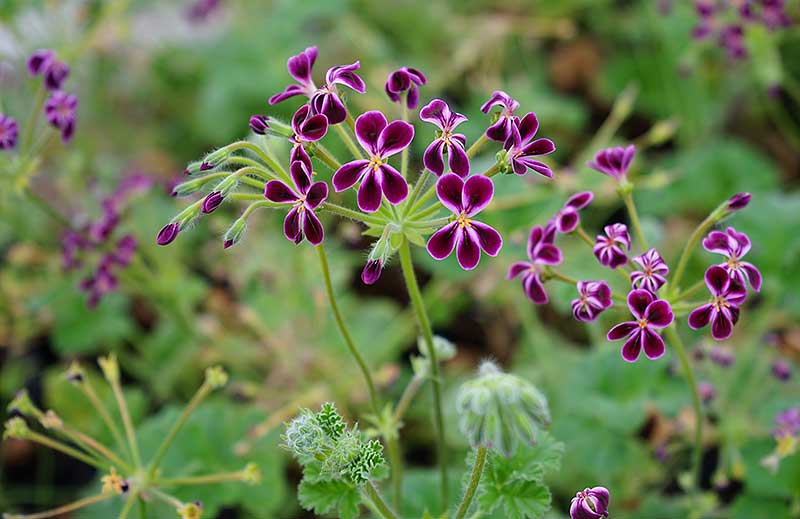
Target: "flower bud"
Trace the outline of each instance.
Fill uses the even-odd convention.
[[[715,398],[716,394],[716,389],[712,383],[704,381],[702,381],[697,384],[697,389],[701,399],[703,403],[708,404]]]
[[[774,361],[771,368],[771,372],[774,377],[778,380],[783,382],[788,381],[791,377],[791,368],[789,364],[783,360],[779,359]]]
[[[743,209],[750,203],[752,197],[751,193],[743,192],[733,195],[727,202],[727,210],[730,212],[734,212]]]
[[[113,353],[105,357],[101,357],[98,359],[98,363],[104,376],[110,383],[114,384],[119,383],[119,379],[120,375],[119,371],[119,367],[116,355]]]
[[[177,236],[180,230],[180,225],[176,222],[171,222],[163,227],[159,232],[157,236],[157,244],[163,246],[167,245],[173,242]]]
[[[61,429],[63,426],[63,420],[52,410],[47,410],[38,420],[45,429]]]
[[[5,429],[3,435],[3,439],[24,439],[28,437],[30,433],[30,429],[24,419],[20,417],[14,417],[5,422]]]
[[[312,460],[323,453],[327,445],[325,434],[315,415],[308,409],[304,410],[287,425],[286,430],[282,438],[284,447],[302,463],[308,460]]]
[[[210,213],[214,211],[221,205],[224,200],[224,196],[219,192],[213,191],[207,195],[202,204],[202,212],[206,214]]]
[[[16,394],[13,400],[8,404],[7,409],[10,412],[15,411],[22,415],[31,416],[41,416],[42,412],[32,401],[27,390],[25,389],[20,389]]]
[[[195,502],[185,503],[178,507],[176,511],[181,519],[200,519],[202,515],[203,509],[203,504],[199,501],[193,501]]]
[[[716,345],[710,349],[709,357],[712,362],[722,367],[730,367],[735,360],[733,351],[729,348],[724,346]]]
[[[254,463],[248,463],[242,471],[242,481],[248,484],[252,485],[256,485],[260,483],[262,478],[262,473],[258,466]]]
[[[207,183],[209,179],[205,177],[200,177],[188,181],[176,184],[173,188],[170,194],[173,197],[184,197],[195,193],[201,189]]]
[[[250,117],[249,124],[250,127],[253,132],[259,135],[265,135],[269,127],[270,117],[263,115],[255,114]]]
[[[659,121],[654,124],[646,135],[646,139],[649,144],[656,146],[662,144],[670,139],[674,136],[678,123],[673,119],[669,119],[665,120]]]
[[[233,223],[228,229],[224,235],[224,248],[227,249],[234,245],[238,244],[241,240],[245,232],[247,223],[246,218],[241,217],[236,220]]]
[[[222,387],[226,385],[228,380],[228,376],[224,369],[220,366],[213,366],[205,369],[205,383],[213,389],[217,389]]]
[[[578,492],[572,500],[570,510],[570,519],[599,519],[608,517],[608,507],[610,500],[610,495],[608,490],[603,487],[594,487],[592,488],[585,488],[582,492]]]
[[[375,283],[381,276],[383,265],[380,259],[368,259],[361,274],[361,279],[364,284],[371,285]]]
[[[54,59],[46,68],[44,72],[44,82],[47,89],[53,91],[59,90],[61,86],[68,76],[70,71],[69,66],[62,62],[55,60]]]
[[[207,171],[215,168],[225,163],[230,156],[230,151],[226,148],[222,147],[208,154],[201,162],[199,170],[202,171]]]
[[[418,356],[412,355],[411,359],[412,369],[416,376],[426,378],[430,375],[430,361],[428,357],[428,349],[424,337],[419,336],[417,342],[417,346],[422,355]],[[436,334],[433,338],[433,347],[435,351],[437,362],[444,362],[452,359],[456,353],[456,347],[451,341]]]
[[[54,58],[54,52],[49,49],[39,49],[32,53],[27,62],[27,67],[30,74],[35,76],[42,74],[50,64]]]
[[[498,366],[490,361],[485,361],[479,369],[478,376],[462,385],[456,403],[458,412],[460,429],[474,447],[481,445],[495,449],[509,457],[514,453],[519,442],[535,443],[540,428],[549,424],[550,416],[545,396],[533,385],[520,377],[502,372]]]
[[[77,361],[73,361],[69,367],[65,375],[68,381],[75,383],[82,383],[85,379],[85,374],[81,366]]]
[[[183,171],[184,175],[189,176],[195,175],[202,171],[201,167],[204,163],[201,161],[196,161],[189,163]]]

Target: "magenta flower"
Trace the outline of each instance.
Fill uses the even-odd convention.
[[[406,122],[398,120],[388,124],[384,115],[378,111],[371,111],[363,114],[356,120],[356,135],[360,144],[368,153],[370,158],[357,160],[345,164],[335,172],[332,181],[336,192],[340,192],[351,187],[361,179],[357,200],[359,208],[366,212],[375,212],[380,208],[383,194],[391,204],[398,204],[408,196],[408,186],[406,181],[397,170],[386,162],[389,157],[400,152],[409,145],[414,136],[414,127]]]
[[[607,334],[608,341],[626,340],[621,350],[622,358],[628,362],[635,362],[643,349],[648,359],[657,359],[665,353],[665,343],[656,330],[667,326],[672,323],[674,316],[669,304],[666,300],[657,299],[650,291],[637,289],[630,292],[627,299],[629,309],[636,320],[623,322],[613,327]]]
[[[603,487],[595,487],[593,488],[587,488],[580,492],[572,499],[570,509],[570,519],[600,519],[608,517],[608,507],[610,500],[609,491]]]
[[[532,140],[538,130],[539,123],[534,113],[530,112],[521,119],[514,117],[509,138],[505,141],[504,148],[507,153],[506,157],[515,174],[524,175],[529,168],[546,177],[550,178],[554,176],[552,170],[545,164],[532,158],[534,157],[548,155],[555,151],[554,143],[550,139],[542,138]]]
[[[722,254],[725,258],[725,262],[720,264],[739,285],[746,287],[748,283],[756,292],[760,291],[762,280],[761,272],[752,264],[741,260],[751,248],[751,243],[746,234],[737,232],[734,228],[728,227],[726,232],[712,231],[703,241],[703,247],[709,252]]]
[[[259,114],[255,114],[250,117],[249,122],[250,127],[253,132],[259,135],[266,135],[267,131],[269,127],[269,116]]]
[[[47,68],[54,59],[56,54],[50,49],[38,49],[32,53],[27,62],[27,67],[30,74],[36,76],[44,73]]]
[[[293,116],[291,122],[291,127],[294,133],[293,137],[289,140],[293,143],[293,147],[290,153],[290,163],[300,159],[305,163],[308,170],[312,171],[311,160],[304,148],[304,143],[317,141],[325,136],[328,130],[328,120],[326,116],[322,114],[313,115],[310,105],[307,104],[300,107]]]
[[[520,107],[519,103],[503,91],[498,91],[493,92],[490,98],[481,107],[482,113],[488,113],[494,106],[500,106],[501,110],[498,120],[487,129],[485,133],[488,138],[498,142],[505,143],[511,135],[512,131],[514,115],[514,111]]]
[[[632,261],[640,266],[642,270],[637,270],[631,273],[632,288],[639,288],[648,290],[655,294],[666,282],[666,276],[669,272],[669,268],[656,249],[651,249],[643,254],[632,258]]]
[[[369,259],[366,263],[362,271],[361,276],[362,282],[367,285],[372,285],[379,279],[382,273],[383,265],[380,259]]]
[[[775,419],[776,428],[773,432],[773,434],[777,439],[785,436],[794,436],[800,434],[800,407],[792,407],[776,414]]]
[[[365,93],[365,85],[363,81],[355,72],[360,66],[359,61],[349,65],[331,67],[326,74],[326,82],[320,89],[315,86],[312,76],[312,70],[318,54],[317,47],[309,47],[299,54],[290,58],[287,62],[287,68],[290,74],[297,82],[286,87],[284,91],[270,97],[269,104],[273,105],[294,96],[301,95],[308,97],[314,114],[322,114],[326,116],[329,124],[338,124],[345,120],[347,115],[346,108],[336,92],[336,85],[341,84],[347,86],[360,93]]]
[[[744,40],[744,30],[742,26],[738,24],[731,24],[723,27],[719,32],[718,39],[719,46],[727,51],[728,57],[734,60],[739,60],[747,57],[747,51]]]
[[[434,259],[441,260],[448,258],[455,248],[459,265],[466,270],[472,270],[478,265],[482,251],[490,256],[496,256],[502,246],[502,238],[495,229],[481,222],[471,219],[489,204],[493,196],[493,184],[490,178],[480,175],[470,177],[465,181],[455,173],[448,173],[439,178],[436,187],[438,198],[445,207],[456,215],[456,219],[434,233],[427,242],[427,250]]]
[[[544,289],[541,278],[544,266],[560,264],[562,260],[562,254],[560,250],[554,243],[556,235],[556,228],[552,223],[544,227],[536,226],[531,229],[527,246],[527,252],[530,262],[516,262],[510,266],[506,278],[510,280],[521,275],[523,289],[527,297],[535,304],[546,304],[549,299]]]
[[[18,124],[16,120],[9,116],[0,113],[0,150],[9,150],[15,148],[18,136]]]
[[[589,322],[594,321],[600,313],[612,305],[611,290],[605,281],[602,280],[598,281],[578,281],[577,286],[580,298],[572,300],[571,304],[573,317],[578,321]]]
[[[176,222],[172,222],[165,225],[159,232],[157,236],[157,244],[161,246],[165,246],[171,243],[175,240],[181,229],[180,223]]]
[[[579,211],[589,205],[593,199],[593,193],[588,191],[577,193],[570,197],[556,214],[554,219],[557,231],[561,233],[570,233],[576,229],[580,222]]]
[[[46,88],[51,91],[58,91],[68,76],[70,71],[69,66],[63,62],[53,59],[46,67],[44,70],[44,83]]]
[[[284,234],[289,240],[299,244],[305,238],[313,245],[319,245],[324,240],[324,231],[321,223],[313,211],[328,197],[328,187],[326,183],[321,181],[312,183],[312,174],[303,161],[293,161],[290,167],[290,171],[294,186],[294,189],[280,180],[270,180],[265,186],[265,197],[272,202],[289,204],[293,205],[284,221]]]
[[[727,347],[719,345],[716,345],[710,349],[709,356],[710,360],[715,364],[721,367],[730,367],[734,363],[735,359],[733,351]]]
[[[627,174],[631,163],[636,153],[636,146],[632,144],[624,148],[618,147],[604,149],[598,152],[595,156],[593,160],[587,163],[588,166],[600,172],[619,180],[624,178]]]
[[[446,102],[439,99],[434,99],[419,112],[421,120],[434,124],[440,129],[437,137],[426,149],[423,156],[425,167],[438,176],[443,175],[445,168],[443,153],[447,151],[449,168],[454,173],[464,178],[469,174],[470,164],[465,150],[466,138],[463,134],[453,132],[455,127],[468,119],[461,114],[452,112]]]
[[[74,133],[76,121],[76,109],[78,104],[78,100],[77,96],[60,91],[54,91],[46,102],[44,107],[46,118],[50,124],[61,131],[62,140],[67,143],[72,137]]]
[[[416,69],[408,67],[403,67],[391,73],[390,73],[385,84],[385,92],[392,102],[398,103],[402,101],[401,93],[408,92],[406,98],[406,106],[410,109],[414,109],[418,105],[419,95],[419,91],[418,86],[426,85],[426,78],[424,74]]]
[[[627,256],[626,251],[630,251],[630,237],[626,225],[618,223],[610,225],[604,227],[605,236],[601,235],[597,235],[595,244],[593,248],[593,252],[601,264],[614,270],[627,262]]]
[[[745,192],[734,194],[727,202],[727,207],[728,211],[733,212],[743,209],[751,202],[752,194]]]
[[[711,293],[712,298],[709,303],[701,306],[691,312],[688,319],[688,324],[694,330],[707,326],[710,322],[712,326],[712,337],[716,340],[724,340],[730,337],[733,327],[738,320],[740,311],[739,307],[744,301],[746,297],[746,290],[738,281],[730,277],[723,267],[713,265],[705,271],[705,281]]]

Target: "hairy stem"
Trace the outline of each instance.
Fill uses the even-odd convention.
[[[391,478],[393,493],[392,500],[394,508],[402,513],[401,507],[402,501],[402,474],[403,470],[402,457],[397,437],[394,435],[386,438],[387,455],[389,459],[391,467]]]
[[[364,156],[361,150],[350,135],[346,128],[341,123],[333,126],[337,131],[342,141],[349,150],[355,159],[363,159]],[[348,112],[348,124],[352,121],[352,117]],[[351,126],[351,129],[354,128],[354,121]]]
[[[31,514],[4,514],[3,519],[45,519],[60,516],[112,498],[115,494],[97,494],[97,495],[86,497],[50,510]]]
[[[334,172],[338,170],[341,166],[341,163],[320,143],[315,143],[315,147],[314,154]]]
[[[200,485],[243,480],[243,476],[240,470],[235,472],[220,473],[197,476],[182,477],[165,479],[157,479],[154,484],[161,487],[170,486],[177,486]]]
[[[673,304],[689,298],[701,290],[706,286],[705,280],[700,280],[686,290],[682,292],[677,296],[671,300],[672,305]]]
[[[127,405],[118,380],[114,379],[109,381],[117,403],[122,420],[133,462],[136,467],[141,467],[141,460],[137,441]]]
[[[670,281],[670,295],[679,295],[680,283],[685,272],[689,258],[697,244],[709,228],[714,225],[716,218],[713,212],[701,222],[694,230],[686,244],[682,252],[675,272]]]
[[[487,449],[485,446],[481,446],[477,449],[475,462],[469,484],[466,490],[461,503],[455,516],[455,519],[463,519],[468,511],[478,487],[483,471],[487,455]]]
[[[470,146],[466,152],[468,157],[471,158],[480,151],[480,150],[489,140],[484,133]]]
[[[379,218],[366,214],[329,202],[324,202],[320,207],[320,209],[325,210],[343,217],[354,220],[373,225],[383,225],[385,222]]]
[[[98,413],[103,421],[106,425],[111,433],[118,447],[123,448],[127,447],[122,434],[108,411],[100,400],[95,391],[88,378],[85,378],[80,384],[82,391]],[[129,456],[132,456],[132,453],[128,452]]]
[[[631,192],[624,192],[622,196],[636,236],[643,253],[648,249],[634,200]]]
[[[425,168],[420,175],[416,182],[410,195],[406,201],[403,213],[403,217],[407,217],[415,205],[418,198],[430,174],[429,170]]]
[[[448,491],[446,449],[442,405],[440,369],[433,341],[433,333],[414,270],[408,241],[404,239],[399,251],[401,266],[411,301],[415,311],[418,324],[423,335],[431,365],[431,371],[433,394],[434,420],[436,431],[438,456],[439,460],[442,506],[446,508]]]
[[[405,388],[403,393],[395,408],[394,415],[394,421],[399,424],[401,422],[404,415],[411,402],[421,387],[425,380],[424,378],[414,375],[409,383]]]
[[[102,471],[108,470],[108,464],[85,453],[39,433],[35,432],[30,432],[26,438],[34,442],[60,452],[94,467]]]
[[[374,484],[370,481],[363,485],[363,489],[368,499],[374,506],[383,519],[398,519],[398,517],[388,506],[380,495]]]
[[[550,268],[546,272],[548,277],[571,285],[576,287],[578,280]],[[616,293],[612,292],[611,296],[613,300],[624,303],[627,301],[625,297]]]
[[[343,338],[350,353],[358,365],[366,382],[372,409],[377,417],[379,414],[379,408],[374,383],[369,369],[363,357],[355,345],[351,335],[342,317],[335,295],[331,279],[327,257],[322,244],[316,247],[318,253],[326,290],[330,306],[332,311],[338,328]]]

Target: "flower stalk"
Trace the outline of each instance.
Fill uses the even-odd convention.
[[[376,510],[382,517],[384,519],[398,519],[398,516],[389,508],[372,482],[368,482],[363,488],[368,500],[372,503]]]
[[[455,516],[455,519],[463,519],[468,511],[475,495],[482,476],[487,454],[487,448],[484,446],[479,446],[476,452],[476,456],[469,484],[466,490]]]

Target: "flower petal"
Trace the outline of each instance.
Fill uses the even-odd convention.
[[[290,168],[290,173],[295,186],[300,194],[306,194],[311,185],[311,173],[307,168],[303,161],[298,160],[291,163]]]
[[[414,127],[410,124],[401,120],[391,122],[380,133],[377,145],[378,151],[381,157],[388,157],[400,152],[410,144],[414,136]]]
[[[575,194],[568,199],[565,204],[565,207],[569,207],[574,209],[579,210],[584,208],[590,204],[594,197],[593,193],[589,191],[581,192]]]
[[[337,94],[333,92],[321,91],[316,93],[311,97],[310,102],[314,114],[322,114],[327,117],[329,125],[335,125],[344,121],[347,116],[347,110],[343,103]]]
[[[449,173],[439,178],[436,185],[437,196],[444,206],[452,212],[458,215],[462,210],[462,192],[464,188],[464,182],[457,174]]]
[[[642,333],[639,331],[635,331],[626,341],[621,349],[621,354],[624,360],[631,363],[636,361],[640,355],[642,346],[641,339]]]
[[[726,234],[720,231],[713,231],[703,239],[702,246],[709,252],[729,255],[732,248],[731,238]]]
[[[360,68],[360,62],[358,61],[348,65],[335,66],[329,69],[326,74],[326,80],[329,85],[336,84],[341,84],[347,86],[360,93],[365,93],[366,87],[362,78],[354,72]]]
[[[426,247],[430,255],[435,259],[440,260],[444,259],[450,255],[455,247],[457,237],[458,225],[456,222],[452,222],[434,233],[429,239]]]
[[[435,125],[441,129],[444,130],[450,117],[451,112],[446,102],[440,99],[434,99],[420,110],[419,116],[421,120]]]
[[[752,264],[748,262],[740,262],[739,264],[740,268],[745,272],[748,279],[754,291],[759,292],[761,288],[762,282],[762,277],[760,271]]]
[[[408,195],[408,186],[404,177],[396,170],[387,164],[382,164],[379,168],[380,176],[379,180],[383,193],[389,202],[395,205],[405,200]]]
[[[493,196],[494,187],[492,180],[488,177],[481,175],[475,175],[467,179],[463,186],[461,206],[468,216],[472,216],[480,212],[490,203]]]
[[[707,269],[704,275],[706,285],[708,286],[709,290],[713,296],[720,296],[728,291],[730,284],[730,275],[722,266],[714,265]]]
[[[303,231],[307,240],[313,245],[319,245],[324,239],[324,232],[322,224],[313,211],[305,210],[303,213]]]
[[[464,178],[468,176],[470,169],[469,159],[463,147],[453,142],[448,148],[448,158],[450,170],[461,177]]]
[[[425,150],[423,157],[423,162],[426,168],[437,176],[441,176],[444,172],[443,148],[444,144],[441,139],[436,139]]]
[[[570,233],[576,229],[580,220],[578,212],[574,209],[568,207],[559,212],[556,218],[556,225],[559,233]]]
[[[729,317],[722,312],[715,312],[713,316],[711,332],[712,336],[715,340],[726,340],[731,336],[733,328],[733,323],[730,317]]]
[[[477,236],[480,247],[486,254],[493,257],[497,255],[503,243],[501,235],[496,230],[490,226],[481,222],[473,221],[471,223],[472,228]]]
[[[529,142],[535,135],[539,127],[539,123],[537,117],[533,112],[529,112],[521,119],[518,126],[520,135],[522,142]]]
[[[713,313],[713,305],[709,304],[705,304],[697,308],[690,313],[688,319],[688,324],[692,329],[696,330],[708,325],[710,323]]]
[[[320,205],[328,197],[329,191],[328,185],[323,181],[313,182],[306,194],[306,205],[308,209],[314,209]]]
[[[477,234],[471,229],[465,227],[461,230],[462,236],[460,240],[458,240],[456,253],[458,262],[461,267],[466,270],[472,270],[478,265],[481,251]]]
[[[664,300],[660,299],[654,301],[648,305],[643,316],[653,328],[662,328],[671,324],[674,319],[674,315],[668,302]]]
[[[382,192],[380,183],[377,172],[373,169],[369,169],[364,176],[358,189],[357,200],[359,208],[363,211],[371,213],[378,210],[382,201]]]
[[[542,175],[548,178],[553,178],[554,174],[551,168],[546,164],[542,162],[526,157],[520,157],[515,161],[523,166],[529,168]],[[520,174],[524,174],[526,170],[522,169],[520,173],[515,168],[515,173]]]
[[[646,356],[652,360],[659,358],[665,354],[665,345],[663,340],[660,335],[647,326],[642,331],[640,338]]]
[[[302,140],[314,142],[324,137],[327,133],[329,124],[327,116],[320,113],[309,118],[302,124],[300,136],[304,139]]]
[[[516,262],[511,264],[507,274],[506,279],[510,280],[516,277],[530,269],[532,265],[526,262]]]
[[[523,289],[527,297],[535,304],[547,304],[549,300],[548,296],[539,277],[538,273],[530,273],[524,277],[522,281],[523,285]]]
[[[297,55],[290,57],[287,62],[287,68],[290,75],[295,79],[302,84],[309,84],[312,80],[311,74],[313,62],[305,51]]]
[[[264,197],[273,202],[280,203],[290,203],[296,201],[299,197],[299,195],[293,191],[290,187],[283,182],[278,180],[271,180],[266,183]]]
[[[542,243],[535,253],[535,260],[541,263],[552,265],[556,265],[562,263],[562,254],[560,249],[555,245],[548,243]]]
[[[542,138],[541,139],[537,139],[523,147],[522,150],[524,156],[537,156],[552,154],[556,149],[554,143],[550,139]]]
[[[649,291],[638,289],[637,290],[633,290],[628,294],[627,303],[631,312],[635,318],[640,319],[645,318],[647,307],[654,301],[654,296]]]
[[[286,216],[284,220],[284,234],[289,240],[295,243],[299,243],[303,237],[301,229],[300,215],[297,208],[293,207]]]
[[[341,192],[353,186],[370,168],[370,162],[367,160],[356,160],[342,165],[335,173],[332,178],[332,183],[336,192]]]
[[[305,89],[300,85],[295,84],[291,84],[285,88],[282,92],[275,94],[269,98],[268,102],[270,105],[274,105],[283,101],[289,98],[300,95],[306,95]]]
[[[356,137],[363,148],[368,151],[377,155],[377,150],[378,140],[381,133],[387,125],[387,121],[384,115],[379,111],[368,111],[361,115],[356,119],[355,128]]]
[[[631,321],[620,323],[611,328],[607,334],[607,339],[610,341],[615,341],[629,336],[635,331],[639,328],[638,323]]]

